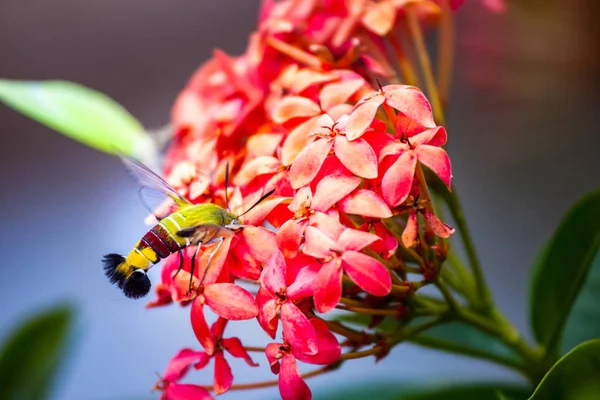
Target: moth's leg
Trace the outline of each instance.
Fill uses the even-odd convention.
[[[188,293],[192,291],[192,286],[194,274],[196,257],[202,244],[200,241],[197,245],[196,250],[195,250],[191,260],[190,276],[190,280],[189,284]]]
[[[216,253],[220,248],[225,239],[224,237],[217,237],[219,238],[210,239],[213,240],[213,243],[217,243],[214,250],[209,255],[207,263],[201,278],[200,281],[200,285],[201,285],[205,277],[213,258]]]
[[[180,263],[178,268],[175,274],[174,276],[173,274],[173,280],[183,268],[184,260],[183,253],[184,252],[180,249],[178,253],[179,255],[179,259]]]

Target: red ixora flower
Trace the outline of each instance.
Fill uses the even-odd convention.
[[[345,272],[363,290],[376,296],[384,296],[389,294],[391,290],[391,281],[390,272],[378,260],[359,252],[371,244],[381,239],[376,235],[366,232],[348,228],[343,231],[335,241],[316,227],[309,226],[306,230],[306,241],[303,253],[322,259],[323,264],[318,273],[314,291],[315,306],[319,312],[326,312],[334,308],[341,298],[342,290],[342,273]]]
[[[266,355],[271,367],[272,372],[279,375],[278,382],[281,396],[283,400],[309,400],[312,396],[310,390],[300,375],[297,366],[297,360],[307,363],[314,364],[327,365],[337,361],[341,353],[341,347],[333,334],[328,329],[325,323],[313,317],[309,322],[316,334],[316,345],[318,349],[317,353],[313,355],[308,355],[301,351],[299,351],[286,340],[284,333],[284,343],[271,343],[266,346]]]

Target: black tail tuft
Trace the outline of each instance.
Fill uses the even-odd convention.
[[[123,291],[125,295],[129,298],[136,299],[145,296],[149,291],[151,287],[151,283],[149,278],[144,270],[140,269],[135,269],[133,273],[126,280],[122,281],[119,285]]]
[[[118,254],[112,253],[104,256],[103,260],[102,260],[104,267],[105,274],[109,279],[112,284],[118,283],[122,280],[123,276],[121,272],[117,270],[117,267],[125,261],[125,257]]]

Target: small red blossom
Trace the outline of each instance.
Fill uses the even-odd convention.
[[[391,292],[391,280],[389,271],[379,261],[360,252],[364,248],[381,239],[377,236],[370,233],[352,229],[345,229],[335,241],[316,227],[308,227],[306,231],[306,240],[304,253],[323,259],[323,265],[318,273],[314,291],[315,306],[319,312],[327,312],[334,308],[341,298],[342,290],[342,272],[346,272],[351,279],[363,290],[376,296],[385,296]]]
[[[315,355],[310,355],[298,350],[286,340],[284,332],[284,343],[270,343],[266,348],[266,354],[270,364],[272,372],[279,375],[279,388],[283,400],[294,400],[311,399],[312,397],[310,390],[300,375],[297,366],[297,360],[305,363],[326,365],[334,362],[339,359],[341,352],[341,348],[335,337],[328,329],[326,325],[322,321],[312,318],[309,323],[316,334],[316,343],[318,350]]]

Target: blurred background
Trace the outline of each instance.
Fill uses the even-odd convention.
[[[476,1],[469,1],[457,15],[456,66],[448,115],[449,149],[453,162],[455,183],[461,195],[489,283],[500,307],[521,330],[529,336],[526,297],[531,260],[569,206],[580,196],[598,185],[600,137],[594,120],[599,110],[600,31],[597,23],[600,7],[594,0],[512,2],[506,15],[491,14]],[[182,347],[199,348],[190,326],[188,311],[175,306],[145,311],[145,301],[126,300],[103,276],[100,261],[105,252],[127,252],[145,231],[145,211],[138,200],[137,189],[118,160],[80,145],[0,105],[0,203],[4,228],[0,230],[1,278],[0,339],[25,317],[63,300],[74,303],[78,312],[76,331],[54,392],[54,399],[147,399],[159,397],[149,391],[171,357]],[[3,0],[0,4],[0,77],[19,79],[68,79],[107,93],[131,111],[148,128],[157,128],[168,122],[171,103],[192,72],[218,47],[234,55],[244,50],[248,33],[254,29],[259,2],[232,0],[85,0]],[[437,383],[499,379],[521,381],[516,374],[484,362],[443,354],[406,344],[397,348],[375,367],[373,358],[350,362],[339,371],[309,381],[316,399],[330,387],[350,382],[384,382],[399,379]],[[262,368],[252,369],[232,362],[237,382],[271,379],[264,356],[254,355]],[[277,398],[277,388],[259,391],[227,393],[227,399]],[[264,344],[266,336],[250,324],[235,324],[231,327],[251,332],[244,336],[247,345]],[[209,368],[192,376],[195,382],[211,383]]]

